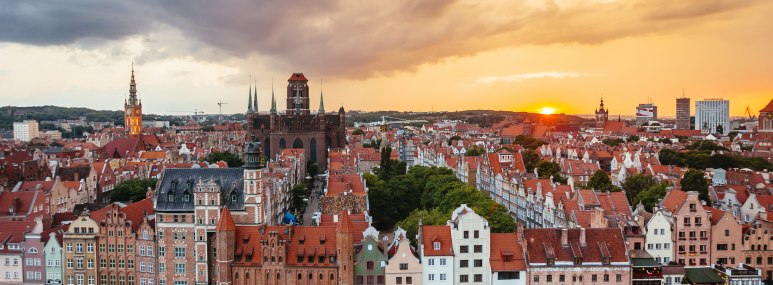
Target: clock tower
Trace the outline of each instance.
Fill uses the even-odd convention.
[[[595,111],[596,127],[599,128],[604,128],[608,120],[608,113],[609,111],[605,109],[603,99],[602,97],[600,104],[600,108]]]
[[[138,99],[137,94],[133,65],[132,63],[129,94],[129,99],[125,101],[125,116],[124,125],[126,133],[128,137],[140,137],[142,130],[142,104],[140,99]]]

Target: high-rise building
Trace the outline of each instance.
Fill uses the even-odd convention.
[[[636,117],[637,125],[641,125],[648,122],[652,120],[657,120],[657,106],[651,103],[646,103],[644,104],[639,104],[636,109]]]
[[[728,134],[730,130],[729,125],[729,100],[715,99],[708,99],[701,101],[696,101],[695,124],[695,130],[701,130],[702,133],[716,133],[724,135]]]
[[[37,121],[33,120],[27,120],[20,122],[14,122],[13,127],[14,140],[19,140],[24,142],[28,142],[33,139],[39,137],[39,125]]]
[[[690,130],[690,98],[686,97],[676,98],[676,129],[683,130]]]
[[[137,137],[141,134],[142,130],[142,106],[141,99],[138,99],[135,79],[133,66],[132,66],[130,82],[129,98],[128,101],[125,101],[125,121],[124,125],[126,132],[127,136],[132,137]]]

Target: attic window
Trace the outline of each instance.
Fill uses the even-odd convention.
[[[183,196],[183,200],[181,201],[185,202],[189,202],[190,200],[190,195],[187,194]]]
[[[235,193],[234,192],[231,196],[231,201],[232,203],[236,203],[238,198],[238,195]]]
[[[436,250],[440,250],[440,242],[436,241],[437,242],[433,242],[433,249]]]
[[[175,200],[174,194],[170,192],[167,197],[167,200],[170,202],[174,202],[174,198]]]

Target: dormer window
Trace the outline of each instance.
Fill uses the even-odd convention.
[[[189,202],[190,200],[190,195],[187,194],[183,196],[183,202]]]
[[[167,200],[170,202],[174,202],[175,198],[173,193],[170,192],[167,197]]]
[[[238,195],[235,193],[234,192],[231,196],[231,201],[232,203],[236,203],[238,198]]]
[[[440,250],[441,245],[440,242],[437,241],[433,243],[433,249],[436,250]]]

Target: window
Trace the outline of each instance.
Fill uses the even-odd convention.
[[[468,247],[469,246],[464,245],[466,246],[460,246],[460,253],[467,253],[469,252]]]
[[[725,236],[730,236],[730,230],[729,229],[726,229],[724,230]]]
[[[591,277],[591,281],[595,283],[596,281],[597,283],[597,275],[595,274],[594,273]]]
[[[370,261],[366,262],[366,269],[369,270],[373,270],[374,268],[374,263],[373,261]]]
[[[396,280],[396,284],[402,284],[402,277],[396,277],[395,282]]]
[[[472,233],[474,233],[473,237],[477,239],[478,237],[479,239],[479,232],[480,231],[476,230]]]
[[[534,275],[533,280],[534,283],[539,283],[539,275]]]
[[[546,282],[553,282],[552,277],[552,275],[546,275]]]
[[[622,282],[622,275],[620,274],[616,274],[616,282]]]
[[[87,268],[89,269],[93,269],[94,267],[94,261],[95,260],[91,259],[87,261]]]
[[[474,267],[482,267],[482,259],[475,259],[474,262]]]
[[[609,280],[609,274],[604,274],[604,276],[603,281],[605,282],[609,282],[610,278]]]
[[[67,267],[68,269],[72,269],[73,268],[73,264],[74,264],[72,259],[68,259],[67,262]]]
[[[564,274],[560,274],[559,277],[559,282],[565,282],[565,276]]]
[[[465,283],[469,282],[468,277],[468,275],[460,275],[459,278],[460,283]]]
[[[147,246],[146,248],[146,252],[147,256],[153,256],[153,250],[151,246]]]
[[[440,266],[445,266],[446,264],[446,259],[444,258],[440,258]]]
[[[460,260],[460,266],[461,268],[465,268],[468,267],[468,260]]]
[[[178,258],[184,258],[186,255],[186,248],[180,247],[175,247],[174,251],[175,253],[175,257]]]
[[[399,267],[401,271],[402,270],[408,270],[408,264],[406,263],[400,263]]]
[[[408,276],[405,280],[406,280],[406,284],[412,284],[412,277]]]
[[[482,245],[474,245],[474,253],[482,253]]]
[[[186,272],[186,264],[184,263],[176,263],[175,266],[175,273],[180,274],[185,274]]]
[[[469,237],[469,232],[467,231],[463,231],[463,237],[464,239],[468,239]]]
[[[440,250],[440,242],[434,242],[433,245],[433,249],[436,250]]]
[[[162,257],[165,256],[165,249],[162,245],[162,247],[159,247],[158,250],[158,256]]]
[[[446,279],[446,274],[443,273],[439,275],[439,280],[441,281],[445,281]]]
[[[428,265],[430,266],[434,266],[434,260],[433,258],[429,258],[428,261]]]
[[[474,274],[474,282],[483,282],[482,278],[482,274]]]
[[[91,253],[94,252],[94,244],[92,243],[88,243],[87,246],[87,252]]]
[[[141,256],[145,256],[145,250],[144,246],[140,246],[139,249],[138,255]]]
[[[429,274],[428,276],[428,280],[430,281],[434,281],[435,279],[435,278],[434,274]]]
[[[68,252],[72,252],[73,250],[73,245],[71,243],[67,243],[66,247],[66,251]]]

